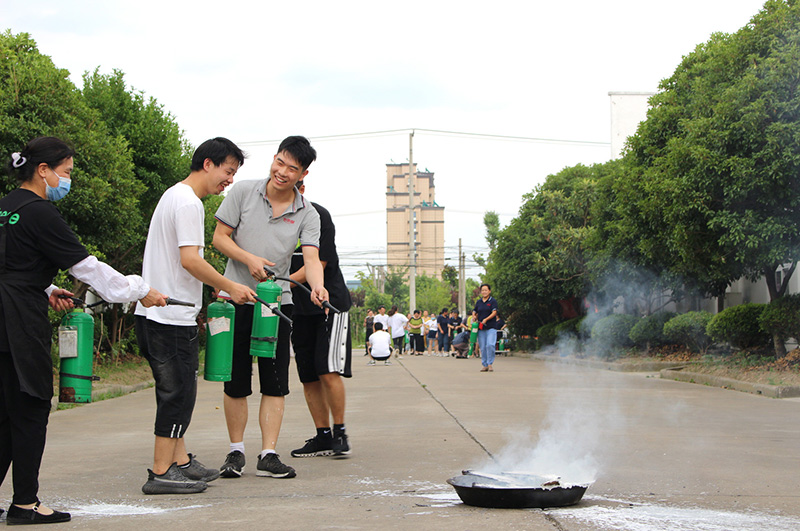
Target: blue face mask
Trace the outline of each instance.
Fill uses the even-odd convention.
[[[66,196],[70,189],[71,184],[71,180],[60,176],[54,173],[59,179],[59,183],[57,187],[51,187],[45,179],[46,189],[46,196],[48,200],[53,201],[57,201],[61,199]]]

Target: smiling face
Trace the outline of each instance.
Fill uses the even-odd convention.
[[[208,194],[219,195],[228,186],[232,183],[235,175],[239,168],[239,161],[230,155],[223,163],[218,166],[213,163],[210,159],[205,159],[204,166],[207,176]]]
[[[271,178],[268,185],[269,187],[278,192],[284,192],[291,191],[300,180],[308,173],[292,155],[286,151],[282,151],[275,155],[271,166],[270,173]]]
[[[490,296],[491,292],[490,288],[488,286],[484,285],[480,288],[481,297],[485,300]]]

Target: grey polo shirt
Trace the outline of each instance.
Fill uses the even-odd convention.
[[[226,195],[215,215],[218,221],[233,229],[232,239],[242,249],[275,263],[271,269],[279,276],[288,278],[292,255],[297,245],[319,247],[320,229],[320,218],[315,208],[295,189],[294,203],[281,215],[274,218],[272,207],[266,196],[266,186],[269,178],[264,180],[249,180],[237,182]],[[250,274],[248,267],[244,264],[229,258],[223,275],[227,278],[255,289],[257,283]],[[282,304],[292,304],[292,297],[288,282],[280,281],[279,283],[283,289]]]

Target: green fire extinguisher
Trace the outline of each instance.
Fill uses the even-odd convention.
[[[268,279],[259,283],[256,287],[256,298],[252,326],[250,354],[254,356],[269,358],[275,358],[278,338],[279,319],[282,318],[291,323],[290,319],[280,312],[282,289],[274,280]]]
[[[91,315],[85,313],[83,308],[76,307],[64,316],[58,329],[59,353],[61,359],[60,368],[60,380],[59,401],[63,403],[90,403],[92,398],[92,382],[100,379],[93,375],[93,347],[94,321]]]
[[[231,380],[233,343],[233,334],[235,319],[235,307],[230,303],[224,300],[218,300],[209,304],[207,311],[207,319],[206,326],[207,336],[204,375],[204,380],[226,382]]]
[[[470,332],[468,356],[471,356],[474,352],[478,334],[479,326],[477,319],[471,323],[471,328]]]

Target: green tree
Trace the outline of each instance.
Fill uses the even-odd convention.
[[[525,201],[518,216],[500,232],[495,249],[491,252],[487,268],[487,277],[492,285],[495,298],[502,303],[509,321],[518,333],[533,333],[542,325],[558,317],[559,301],[572,301],[576,311],[581,311],[577,303],[589,290],[587,262],[586,241],[591,229],[592,205],[596,196],[597,182],[603,170],[602,164],[589,167],[578,165],[549,176],[543,184],[524,197]]]
[[[748,25],[732,35],[717,34],[686,56],[673,75],[664,81],[645,122],[630,143],[631,179],[644,183],[638,187],[628,182],[635,192],[630,197],[642,213],[641,220],[659,228],[658,248],[647,248],[644,253],[676,274],[696,283],[706,294],[722,296],[727,285],[743,276],[752,280],[765,277],[772,301],[784,294],[800,253],[800,129],[800,5],[794,0],[770,0]],[[776,270],[786,264],[792,264],[780,285],[776,282]]]
[[[451,296],[452,290],[450,284],[444,281],[424,275],[416,278],[416,299],[417,309],[439,312],[442,308],[451,304]]]
[[[143,92],[126,88],[123,72],[115,69],[112,74],[102,76],[97,68],[93,73],[85,73],[83,77],[83,94],[88,104],[99,111],[112,133],[123,137],[127,141],[134,165],[135,177],[146,186],[140,199],[144,218],[148,220],[160,197],[167,189],[187,176],[190,170],[192,148],[184,137],[174,117],[163,108],[153,97],[146,98]]]
[[[441,275],[442,280],[446,283],[453,288],[457,288],[459,276],[458,271],[454,266],[450,265],[445,265],[442,270]]]

